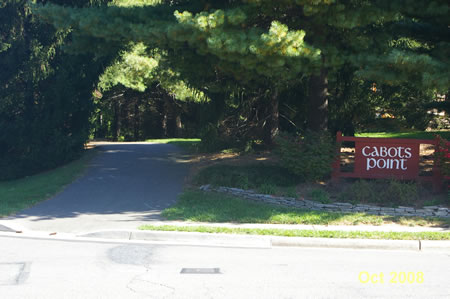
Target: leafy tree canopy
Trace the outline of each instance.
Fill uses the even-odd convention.
[[[168,67],[164,67],[164,60],[167,55],[162,51],[158,49],[148,50],[144,44],[140,43],[130,45],[128,50],[124,50],[115,61],[105,71],[99,78],[99,86],[104,92],[119,84],[137,91],[143,92],[152,85],[156,83],[158,84],[176,99],[184,101],[189,100],[200,101],[206,101],[208,100],[204,93],[191,87],[184,81],[180,78],[179,74]]]
[[[116,1],[113,6],[96,8],[73,8],[51,5],[47,5],[38,9],[38,15],[59,28],[75,28],[74,45],[83,48],[94,39],[106,42],[142,42],[151,48],[191,51],[200,56],[212,55],[218,59],[215,66],[238,80],[261,76],[282,80],[294,80],[303,74],[317,73],[321,68],[338,68],[348,61],[360,68],[360,74],[366,77],[374,77],[395,83],[413,80],[424,85],[443,87],[448,83],[448,39],[432,43],[431,37],[421,41],[418,33],[412,31],[412,26],[428,26],[435,29],[440,26],[448,32],[448,6],[446,1],[382,0],[368,1],[300,0],[265,1],[261,0],[225,1],[129,1]],[[408,43],[402,42],[403,34],[395,24],[411,23],[406,35]],[[389,76],[379,76],[387,71]]]

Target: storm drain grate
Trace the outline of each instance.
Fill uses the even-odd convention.
[[[182,268],[181,272],[179,273],[184,274],[221,274],[220,269],[221,268]]]

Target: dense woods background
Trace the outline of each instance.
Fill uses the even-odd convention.
[[[0,179],[9,179],[31,174],[60,165],[78,156],[88,138],[103,138],[111,140],[141,140],[166,137],[201,137],[205,150],[213,150],[223,147],[248,147],[256,144],[270,147],[280,131],[301,134],[308,130],[333,133],[340,130],[347,134],[363,131],[380,131],[405,129],[448,128],[448,122],[428,112],[448,110],[450,83],[450,20],[447,1],[388,0],[267,0],[190,1],[120,0],[109,1],[79,0],[2,0],[0,8]]]

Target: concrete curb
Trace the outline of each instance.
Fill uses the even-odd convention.
[[[450,240],[438,240],[434,241],[428,240],[422,240],[421,242],[420,240],[421,246],[421,251],[427,252],[434,251],[442,251],[450,254]]]
[[[208,246],[220,246],[260,248],[271,248],[271,239],[267,236],[245,235],[215,234],[195,232],[181,232],[159,231],[150,231],[132,230],[124,231],[118,230],[116,231],[101,231],[90,233],[77,235],[77,237],[87,238],[125,240],[139,240],[155,242],[161,242],[173,244],[199,245]]]
[[[74,234],[59,233],[51,239],[60,239],[87,240],[129,242],[150,242],[181,245],[208,246],[251,247],[249,248],[271,248],[272,246],[318,248],[336,248],[359,249],[406,250],[425,252],[443,252],[450,253],[450,240],[384,240],[362,239],[342,239],[322,238],[290,237],[254,235],[225,234],[221,233],[182,232],[172,231],[154,231],[132,230],[100,230],[102,231],[91,232],[74,235]],[[30,231],[22,230],[17,227],[13,228],[0,224],[0,234],[7,235],[17,232],[22,232],[14,236],[32,236],[42,238],[48,238],[50,232]]]
[[[450,241],[430,241],[408,240],[384,240],[362,239],[342,239],[320,238],[292,237],[267,236],[253,235],[244,235],[212,233],[188,232],[154,231],[136,231],[102,231],[79,235],[77,237],[90,238],[98,238],[102,239],[106,238],[115,239],[140,240],[178,244],[212,246],[246,247],[259,248],[269,248],[273,246],[288,247],[323,248],[367,249],[386,250],[402,250],[432,252],[439,251],[450,252]]]
[[[409,250],[418,251],[420,250],[419,241],[411,240],[384,240],[362,239],[342,239],[320,238],[289,237],[272,237],[272,246],[284,246],[307,247],[332,248],[364,249],[372,249],[395,250]]]

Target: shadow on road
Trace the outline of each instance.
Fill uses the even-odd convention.
[[[8,220],[18,220],[31,228],[41,228],[35,223],[46,222],[58,224],[58,220],[65,220],[65,226],[71,218],[79,221],[72,221],[74,227],[85,226],[95,226],[97,222],[129,223],[161,220],[160,212],[175,203],[178,195],[182,190],[183,184],[188,172],[191,157],[177,147],[169,144],[129,143],[108,143],[100,145],[98,155],[92,159],[85,175],[74,182],[57,195],[51,199],[40,203],[33,207],[22,211]]]

